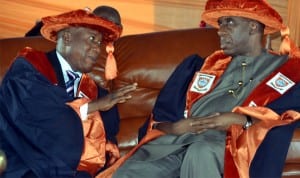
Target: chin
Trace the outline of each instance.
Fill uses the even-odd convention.
[[[224,53],[224,54],[229,55],[233,54],[232,53],[232,51],[227,49],[222,49]]]
[[[88,73],[92,72],[93,68],[94,67],[90,67],[82,69],[81,68],[81,72],[84,73]]]

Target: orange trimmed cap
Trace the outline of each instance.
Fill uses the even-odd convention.
[[[281,17],[278,12],[273,9],[265,0],[208,0],[205,7],[205,10],[202,15],[202,20],[216,28],[219,28],[218,23],[218,18],[225,16],[236,16],[243,17],[255,20],[260,22],[265,25],[264,34],[268,34],[273,33],[279,31],[283,28],[283,22]]]
[[[84,27],[91,28],[91,29],[99,31],[103,36],[103,42],[107,43],[112,42],[118,39],[120,36],[122,32],[122,26],[116,24],[104,18],[99,17],[93,14],[92,12],[80,9],[57,15],[44,17],[42,19],[43,24],[44,24],[41,30],[41,33],[43,37],[51,41],[52,41],[56,42],[57,38],[57,33],[62,30],[69,27]]]

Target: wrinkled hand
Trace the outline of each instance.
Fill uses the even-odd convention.
[[[159,127],[157,128],[169,134],[180,135],[190,132],[195,133],[201,133],[209,129],[223,130],[227,130],[228,127],[233,124],[244,124],[246,119],[244,115],[228,112],[230,113],[215,113],[208,116],[202,117],[194,117],[186,119],[182,119],[174,123],[161,123]]]
[[[227,113],[217,113],[213,115],[211,115],[207,117],[198,118],[194,118],[190,119],[190,125],[192,128],[192,132],[196,133],[200,133],[205,131],[209,129],[222,130],[226,130],[233,124],[239,124],[243,125],[245,122],[246,118],[244,115],[236,113],[229,112]]]
[[[92,103],[89,103],[88,113],[90,113],[98,110],[102,111],[106,111],[113,107],[115,104],[119,103],[123,103],[125,102],[132,97],[129,93],[135,90],[136,90],[137,84],[138,83],[134,83],[118,89],[99,99],[91,102]]]

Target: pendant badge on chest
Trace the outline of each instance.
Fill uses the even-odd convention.
[[[203,94],[209,91],[211,88],[215,79],[215,77],[214,75],[206,74],[198,72],[197,71],[196,76],[193,82],[190,90],[193,92],[199,93]]]
[[[281,94],[283,94],[289,89],[296,84],[294,83],[296,82],[294,82],[290,79],[281,73],[280,72],[276,74],[272,79],[267,82],[267,85],[274,89]]]

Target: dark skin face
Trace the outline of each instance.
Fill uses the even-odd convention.
[[[219,29],[218,34],[220,38],[220,46],[223,51],[224,49],[224,53],[231,56],[240,55],[248,56],[251,52],[253,47],[250,42],[250,37],[252,33],[251,30],[251,23],[254,23],[250,20],[242,17],[237,17],[230,16],[226,17],[222,17],[218,19]]]
[[[66,48],[64,57],[68,62],[71,66],[74,71],[79,71],[83,73],[87,73],[91,72],[96,63],[99,58],[101,51],[100,46],[102,38],[102,34],[99,32],[95,30],[90,29],[88,28],[80,27],[78,28],[71,28],[64,32],[63,34],[63,38],[64,44]]]
[[[72,27],[59,32],[58,36],[57,49],[58,51],[70,65],[74,71],[79,71],[83,73],[87,73],[91,72],[97,61],[101,52],[100,46],[102,38],[102,34],[99,32],[88,28],[82,27]],[[134,84],[128,85],[111,92],[107,95],[99,99],[93,101],[88,104],[88,114],[96,111],[106,111],[118,103],[123,103],[132,97],[129,93],[135,90],[137,85],[135,82]]]

